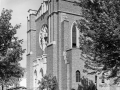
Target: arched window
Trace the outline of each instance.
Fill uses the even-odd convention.
[[[79,31],[76,25],[76,23],[73,23],[72,30],[72,48],[79,48]]]
[[[72,28],[72,47],[76,47],[76,28],[75,23]]]
[[[40,72],[43,78],[43,69],[41,67]]]
[[[78,69],[76,72],[76,82],[80,82],[80,76],[81,78],[80,72]]]

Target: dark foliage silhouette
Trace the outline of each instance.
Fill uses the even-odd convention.
[[[77,21],[78,23],[77,25],[81,33],[80,42],[80,48],[82,51],[82,55],[84,55],[86,60],[85,63],[85,68],[88,69],[88,73],[94,74],[97,73],[101,73],[103,72],[107,74],[106,77],[108,79],[113,78],[117,78],[115,79],[115,83],[116,83],[120,81],[120,0],[79,0],[80,2],[81,3],[77,3],[82,9],[82,19],[81,19]],[[89,72],[89,71],[93,71],[94,72]]]
[[[22,45],[21,45],[23,42],[23,40],[19,40],[15,35],[17,33],[17,29],[19,29],[21,25],[17,24],[18,25],[12,26],[12,23],[11,25],[10,21],[12,17],[12,10],[3,9],[0,16],[0,85],[2,86],[2,90],[4,89],[4,85],[6,87],[12,85],[12,84],[16,84],[24,74],[24,68],[21,67],[19,61],[23,60],[22,59],[22,56],[25,51],[26,50],[22,49]]]

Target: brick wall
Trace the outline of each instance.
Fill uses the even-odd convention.
[[[76,71],[79,70],[81,75],[81,79],[83,74],[84,63],[81,59],[80,61],[80,53],[81,53],[79,49],[75,48],[73,48],[72,51],[72,65],[71,63],[72,70],[71,74],[72,72],[72,78],[71,76],[72,80],[72,88],[77,89],[78,88],[78,84],[81,84],[78,82],[76,82]]]
[[[44,14],[35,21],[36,23],[36,58],[41,56],[43,54],[43,50],[40,48],[39,41],[39,33],[42,28],[42,27],[44,24],[48,24],[47,18],[48,14],[49,13],[46,13]]]
[[[29,50],[27,56],[27,89],[29,90],[33,90],[33,62],[36,58],[36,30],[35,19],[35,15],[34,14],[30,14],[29,18],[30,16],[29,25],[28,29],[29,29],[27,33],[28,35],[28,40],[27,38],[28,42],[29,43],[27,43],[29,47],[26,48]]]
[[[28,89],[29,90],[30,88],[29,84],[30,86],[30,80],[29,82],[30,78],[29,73],[31,72],[30,67],[30,56],[27,56],[27,63],[26,61],[27,65],[27,71],[26,75],[27,73],[26,77],[27,75],[26,85]]]
[[[49,74],[53,75],[53,45],[51,45],[47,47],[47,73],[49,76]]]

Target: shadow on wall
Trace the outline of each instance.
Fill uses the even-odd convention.
[[[81,80],[81,84],[78,84],[78,89],[76,90],[97,90],[96,87],[96,86],[92,80],[88,80],[88,78],[86,78],[82,77]]]

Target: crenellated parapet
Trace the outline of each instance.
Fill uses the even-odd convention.
[[[27,20],[30,20],[30,15],[35,15],[36,17],[37,10],[35,10],[29,9],[28,12]]]
[[[39,9],[38,10],[36,14],[36,19],[37,19],[43,15],[48,11],[48,4],[49,0],[43,0],[41,4]]]

